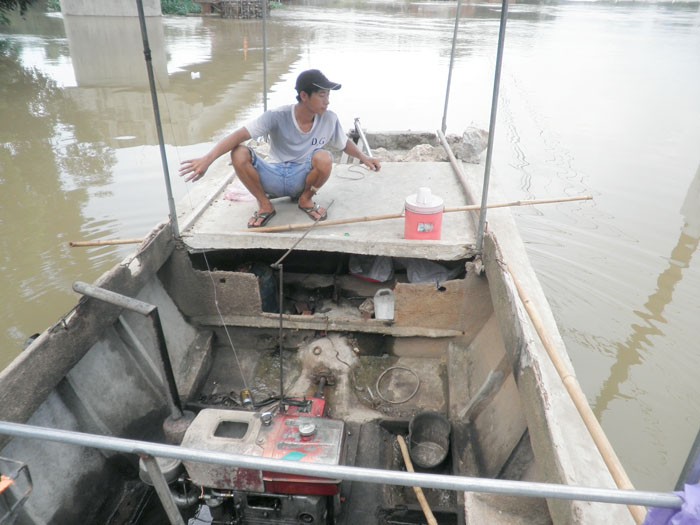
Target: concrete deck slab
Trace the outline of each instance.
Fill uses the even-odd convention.
[[[331,178],[316,197],[316,202],[329,209],[329,220],[348,219],[389,214],[402,214],[406,197],[422,186],[430,187],[434,194],[444,199],[446,208],[464,206],[468,204],[462,187],[450,164],[446,162],[384,162],[379,173],[370,172],[358,165],[335,164]],[[444,213],[441,240],[404,240],[404,222],[403,218],[331,226],[317,225],[296,248],[304,250],[425,258],[436,260],[454,260],[470,257],[474,254],[475,230],[472,214],[464,212]],[[210,201],[194,224],[183,228],[182,239],[190,251],[218,249],[289,249],[303,234],[305,230],[289,231],[281,233],[264,233],[246,229],[247,221],[257,206],[255,200],[232,201],[225,198],[228,185],[219,190],[212,187],[213,194]],[[288,197],[273,200],[277,213],[267,226],[278,226],[313,223]]]

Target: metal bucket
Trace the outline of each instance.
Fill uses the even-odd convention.
[[[448,419],[440,413],[434,412],[421,412],[413,417],[409,424],[409,453],[414,464],[423,468],[431,468],[436,467],[444,461],[448,454],[451,429],[451,425]]]

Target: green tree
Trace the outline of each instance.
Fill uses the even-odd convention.
[[[20,14],[24,14],[29,6],[35,1],[33,0],[0,0],[0,25],[10,23],[6,15],[7,13],[18,10]]]

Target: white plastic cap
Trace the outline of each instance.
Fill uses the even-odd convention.
[[[432,193],[430,188],[426,187],[420,187],[418,190],[416,200],[417,203],[423,205],[428,205],[431,201]]]
[[[430,188],[426,187],[419,187],[417,193],[407,196],[405,203],[405,209],[412,212],[422,214],[430,214],[439,213],[444,210],[444,203],[443,199],[432,194]]]

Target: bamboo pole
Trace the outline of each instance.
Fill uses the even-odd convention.
[[[143,239],[116,239],[112,240],[83,241],[70,241],[69,244],[70,247],[82,247],[105,246],[113,245],[132,244],[137,244],[143,242]]]
[[[613,448],[592,410],[584,393],[577,379],[568,369],[551,340],[538,313],[515,275],[506,267],[516,287],[519,296],[548,355],[600,453],[618,488],[625,490],[635,490]],[[628,505],[631,514],[638,525],[644,522],[647,510],[642,506]]]
[[[415,486],[413,488],[419,503],[429,525],[438,525],[436,518],[435,518],[422,490],[421,487]],[[414,472],[413,465],[403,436],[397,434],[397,439],[406,467],[409,472]]]
[[[249,229],[250,232],[271,233],[291,231],[310,228],[315,224],[319,227],[340,225],[364,222],[368,222],[401,218],[405,215],[403,212],[397,213],[332,220],[321,221],[314,223],[302,223]],[[550,199],[528,200],[521,200],[495,204],[491,204],[485,207],[491,209],[495,208],[512,207],[556,203],[589,200],[593,199],[592,196],[580,196],[578,197],[573,197]],[[445,208],[444,213],[479,211],[482,205],[468,205],[459,207]]]

